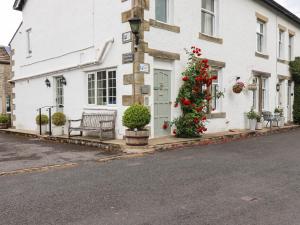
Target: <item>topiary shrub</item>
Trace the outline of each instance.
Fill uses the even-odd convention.
[[[39,125],[44,125],[48,124],[49,120],[48,116],[46,115],[41,115],[41,124],[40,121],[40,116],[38,116],[40,115],[36,116],[36,124]]]
[[[145,106],[137,104],[130,106],[125,112],[123,116],[123,125],[131,130],[135,130],[135,129],[139,130],[143,130],[145,126],[149,124],[151,119],[151,115],[149,109]]]
[[[293,114],[293,118],[295,123],[300,124],[300,57],[296,57],[294,61],[290,62],[290,70],[293,80],[295,84],[294,91],[294,99]]]
[[[64,126],[66,123],[66,117],[64,113],[60,112],[57,112],[53,114],[52,119],[52,123],[56,126]]]
[[[8,115],[3,114],[1,115],[0,116],[0,122],[1,124],[5,124],[9,123],[10,118],[9,117]]]

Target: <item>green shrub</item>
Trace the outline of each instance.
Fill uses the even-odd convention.
[[[57,113],[54,113],[52,117],[52,121],[55,126],[64,126],[66,123],[66,118],[65,114],[60,112],[55,112]]]
[[[5,124],[9,123],[10,118],[8,117],[10,116],[2,114],[1,116],[0,114],[0,123]]]
[[[300,124],[300,57],[296,57],[294,61],[290,62],[290,71],[292,75],[293,80],[295,84],[294,91],[294,99],[293,114],[293,118],[295,123]]]
[[[136,104],[131,106],[125,111],[125,112],[123,116],[123,125],[131,130],[138,129],[138,130],[142,130],[145,126],[149,124],[151,119],[151,115],[149,109],[145,106]]]
[[[295,123],[300,124],[300,84],[297,84],[296,82],[294,89],[294,97],[293,114],[293,118]]]
[[[254,120],[254,119],[258,120],[257,119],[258,114],[253,110],[253,107],[247,114],[247,118],[250,120]]]
[[[258,114],[257,115],[256,119],[259,124],[262,120],[262,116]]]
[[[36,116],[36,124],[38,125],[44,125],[48,124],[49,120],[48,116],[46,115],[41,115],[41,124],[40,123],[40,116],[38,116],[40,115]]]
[[[173,122],[173,123],[176,127],[176,137],[185,138],[189,138],[198,137],[200,136],[196,126],[195,125],[194,117],[193,113],[188,113],[176,118]],[[205,129],[207,128],[202,128]],[[205,131],[204,129],[203,131]]]

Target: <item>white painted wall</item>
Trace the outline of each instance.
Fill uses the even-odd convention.
[[[117,130],[118,138],[122,138],[124,131],[122,124],[122,115],[125,109],[122,105],[122,95],[131,95],[131,85],[123,86],[123,75],[132,73],[132,64],[122,65],[122,53],[131,52],[130,44],[122,44],[122,33],[130,30],[128,23],[121,24],[121,13],[131,8],[131,1],[122,2],[118,0],[86,0],[83,5],[82,0],[65,1],[59,0],[29,0],[23,12],[24,22],[11,44],[16,53],[12,58],[16,61],[13,69],[15,73],[14,79],[27,78],[16,82],[14,90],[17,98],[13,101],[16,105],[16,120],[13,124],[19,129],[35,129],[34,119],[37,113],[36,109],[42,106],[55,104],[54,99],[53,88],[47,88],[44,82],[47,77],[53,83],[53,76],[64,75],[68,83],[65,89],[65,106],[64,110],[68,118],[77,119],[83,111],[98,111],[104,108],[110,108],[118,110]],[[201,1],[197,0],[182,1],[169,0],[172,2],[171,23],[181,27],[181,31],[179,34],[151,27],[150,32],[145,32],[145,41],[148,42],[150,48],[172,52],[181,54],[181,60],[173,62],[164,62],[154,59],[146,54],[145,61],[151,65],[151,73],[145,75],[145,83],[153,86],[153,72],[156,68],[172,70],[172,101],[175,101],[181,82],[181,73],[184,69],[187,61],[184,49],[196,45],[203,49],[204,56],[210,59],[226,62],[226,67],[222,70],[225,93],[225,97],[222,101],[222,111],[227,112],[227,118],[211,120],[208,125],[209,132],[214,132],[237,128],[245,128],[246,124],[244,116],[245,112],[249,110],[252,104],[252,92],[245,92],[239,95],[233,94],[231,88],[235,81],[235,76],[240,76],[242,81],[249,82],[251,78],[251,70],[257,70],[272,73],[269,83],[269,110],[273,111],[277,104],[276,92],[277,74],[288,75],[288,66],[277,62],[277,41],[278,23],[296,32],[294,55],[300,55],[300,28],[287,19],[269,8],[259,4],[253,0],[232,0],[220,1],[219,12],[218,34],[224,41],[223,45],[217,44],[197,39],[201,28]],[[117,74],[117,106],[111,107],[88,106],[87,101],[87,72],[112,67],[116,68]],[[267,37],[269,60],[255,57],[256,41],[256,22],[255,11],[269,17]],[[107,40],[114,37],[114,43],[109,50],[102,65],[86,68],[79,68],[73,71],[32,78],[32,76],[79,65],[85,63],[94,61]],[[26,52],[26,32],[28,28],[32,28],[32,55],[28,56]],[[145,12],[146,19],[155,19],[155,0],[150,0],[150,11]],[[172,109],[172,119],[179,115],[178,109]],[[153,111],[153,95],[150,95],[149,103]]]

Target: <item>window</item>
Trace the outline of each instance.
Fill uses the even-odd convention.
[[[208,35],[213,36],[215,35],[215,16],[216,18],[215,11],[215,0],[202,0],[202,4],[201,17],[202,22],[201,27],[202,25],[201,32]]]
[[[278,55],[281,60],[284,56],[284,31],[280,30],[279,31],[279,53]]]
[[[10,113],[11,111],[11,98],[8,94],[6,97],[6,113]]]
[[[156,20],[166,23],[168,22],[168,6],[169,0],[156,0],[155,2],[155,6]]]
[[[294,40],[294,36],[293,35],[289,35],[289,44],[288,48],[289,52],[289,59],[291,62],[293,58],[293,54]]]
[[[257,32],[256,30],[257,36],[257,52],[263,53],[264,52],[265,38],[265,23],[259,20],[257,20]]]
[[[27,54],[30,55],[32,54],[31,41],[31,33],[32,29],[31,28],[27,30],[26,29],[26,33],[27,37],[26,35],[27,41]]]
[[[110,71],[101,71],[94,73],[88,74],[88,104],[97,105],[112,105],[116,104],[116,71],[108,70]]]
[[[221,87],[220,82],[221,82],[220,77],[220,71],[217,70],[219,69],[213,68],[212,67],[211,74],[213,76],[217,76],[217,79],[213,81],[211,88],[212,89],[211,92],[212,96],[211,107],[213,111],[221,111],[220,106],[220,100],[222,96],[220,96]]]
[[[262,110],[266,110],[267,108],[268,95],[267,90],[267,80],[264,78],[263,77],[261,81],[262,83],[262,90],[261,88],[262,94],[262,101],[261,99]]]
[[[64,89],[62,79],[63,81],[63,77],[57,77],[55,78],[56,84],[55,82],[56,86],[56,102],[57,106],[62,105],[64,105]]]

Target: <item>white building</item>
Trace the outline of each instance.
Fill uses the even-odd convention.
[[[14,8],[23,12],[23,22],[10,43],[13,50],[14,92],[14,126],[18,129],[35,130],[36,126],[34,120],[37,113],[36,109],[42,106],[64,104],[64,113],[71,119],[79,119],[83,111],[91,111],[96,112],[102,109],[118,109],[117,130],[117,137],[122,138],[125,129],[122,125],[122,117],[124,110],[132,103],[133,63],[128,63],[134,45],[130,40],[128,19],[134,16],[142,17],[141,42],[138,53],[135,53],[135,88],[136,98],[151,108],[152,116],[151,128],[153,137],[168,135],[162,128],[163,122],[177,117],[180,112],[172,106],[182,82],[180,73],[184,70],[187,60],[184,49],[194,45],[200,47],[213,68],[218,71],[218,80],[213,86],[225,93],[225,97],[212,101],[214,110],[209,117],[208,131],[212,132],[248,128],[245,113],[253,106],[258,111],[272,111],[279,106],[283,107],[287,123],[292,120],[293,84],[290,78],[288,62],[300,53],[300,19],[272,0],[147,0],[75,0],[71,2],[66,0],[16,0]],[[257,82],[259,88],[255,91],[244,90],[242,94],[233,94],[232,87],[238,77],[247,84]],[[50,81],[51,87],[46,87],[45,80]],[[66,80],[66,85],[63,84],[62,79]]]

